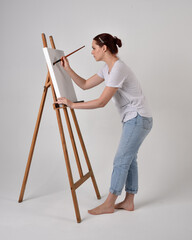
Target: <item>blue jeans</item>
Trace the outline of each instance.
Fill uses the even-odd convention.
[[[153,120],[152,117],[148,118],[149,117],[143,117],[138,114],[135,118],[129,120],[123,123],[123,128],[119,146],[114,160],[113,166],[113,170],[111,180],[110,192],[116,195],[120,195],[125,184],[125,191],[129,193],[136,194],[138,190],[138,177],[137,156],[138,150],[146,136],[147,136],[151,129],[153,124]]]

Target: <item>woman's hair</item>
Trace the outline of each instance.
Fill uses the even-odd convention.
[[[104,33],[100,34],[93,38],[94,41],[95,39],[97,46],[98,44],[101,48],[104,45],[106,45],[108,49],[112,54],[116,54],[118,53],[118,49],[117,46],[120,47],[122,46],[122,43],[120,39],[115,36],[114,37],[111,35],[107,33]]]

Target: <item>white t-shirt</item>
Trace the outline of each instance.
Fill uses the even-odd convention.
[[[122,122],[125,122],[137,116],[137,112],[138,113],[142,116],[147,117],[152,117],[144,95],[142,91],[141,87],[136,77],[132,71],[123,61],[119,60],[117,60],[114,64],[112,68],[110,74],[107,64],[105,64],[103,68],[97,73],[99,77],[103,78],[105,81],[106,86],[118,88],[118,89],[112,99],[114,101],[117,108],[120,114]]]

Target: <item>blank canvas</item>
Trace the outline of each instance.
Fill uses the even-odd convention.
[[[59,62],[54,65],[52,63],[64,56],[64,51],[50,48],[43,48],[43,50],[48,67],[51,77],[55,91],[57,98],[64,97],[65,97],[73,102],[76,102],[77,100],[76,94],[74,88],[72,81],[70,77],[61,65],[61,63]]]

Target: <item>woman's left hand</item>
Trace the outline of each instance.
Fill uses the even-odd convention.
[[[60,97],[62,98],[58,98],[56,103],[60,104],[64,104],[68,106],[70,108],[72,108],[73,102],[72,102],[68,99],[64,97]]]

